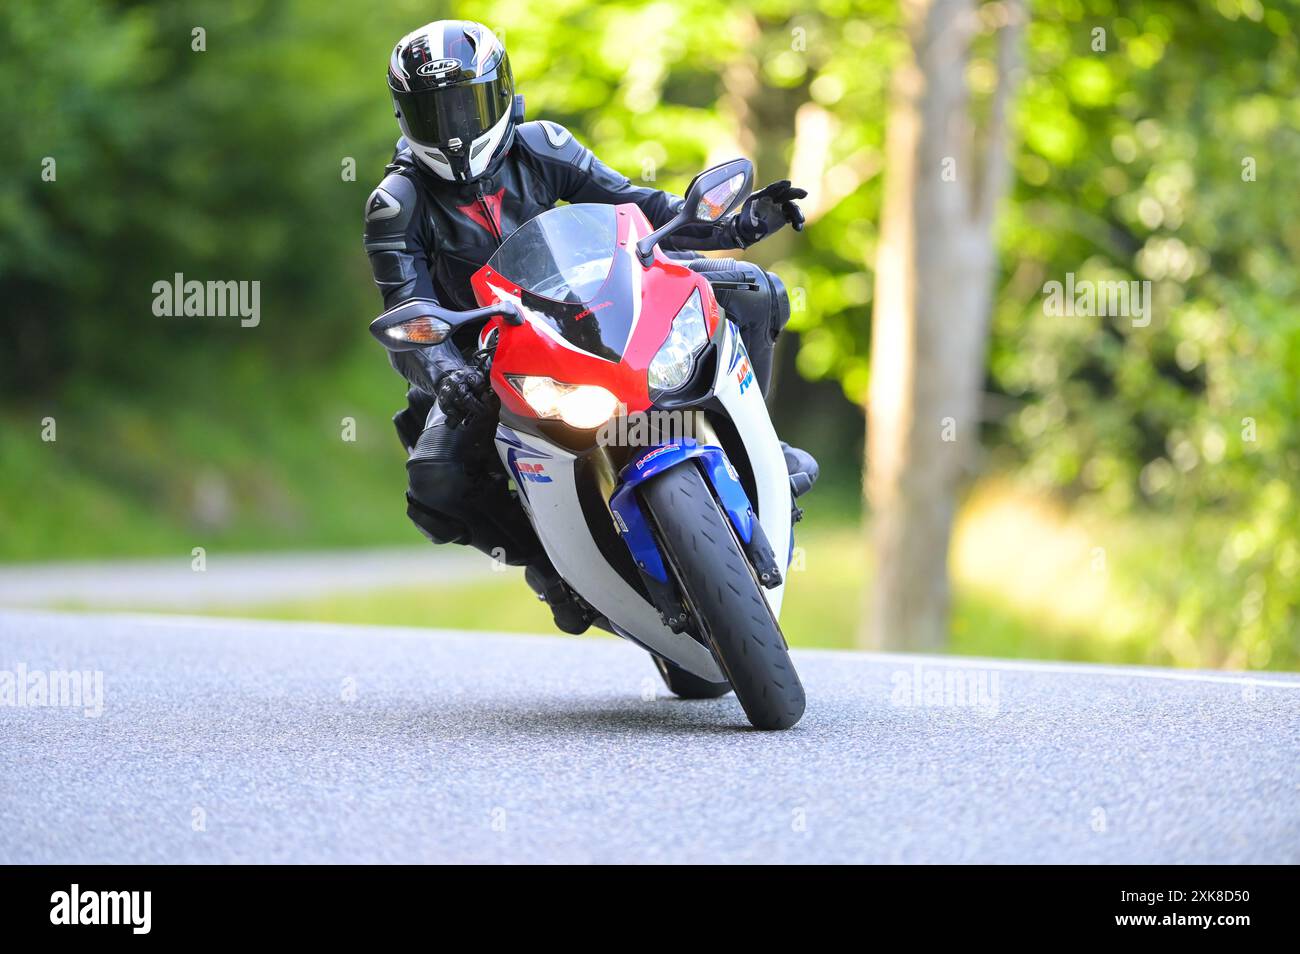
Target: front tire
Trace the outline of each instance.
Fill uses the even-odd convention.
[[[752,725],[765,730],[789,728],[797,723],[805,710],[805,693],[789,656],[787,644],[730,523],[698,469],[692,464],[680,464],[646,482],[639,488],[648,514],[658,530],[658,537],[713,652]]]
[[[682,699],[694,700],[719,698],[732,690],[729,682],[714,683],[693,674],[671,662],[656,656],[654,662],[665,684],[669,690]]]

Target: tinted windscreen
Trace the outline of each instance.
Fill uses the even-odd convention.
[[[580,204],[553,209],[534,218],[514,232],[487,263],[494,271],[535,295],[559,302],[586,303],[598,292],[609,276],[617,247],[617,217],[613,205]]]
[[[633,273],[641,267],[629,250],[618,246],[618,217],[614,206],[581,204],[555,208],[533,219],[512,234],[488,263],[489,267],[522,289],[522,304],[542,318],[569,344],[610,361],[618,361],[627,344],[640,304]]]

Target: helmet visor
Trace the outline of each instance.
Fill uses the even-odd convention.
[[[401,113],[408,137],[423,146],[444,146],[458,138],[465,147],[492,128],[513,106],[513,84],[508,70],[497,70],[494,77],[430,90],[392,90],[395,102]]]

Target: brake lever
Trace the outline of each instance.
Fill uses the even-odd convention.
[[[490,371],[495,349],[495,343],[492,346],[481,348],[475,351],[471,358],[473,362],[486,376],[490,375]]]

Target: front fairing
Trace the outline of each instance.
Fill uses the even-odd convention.
[[[583,351],[611,361],[619,361],[628,346],[641,306],[638,282],[641,265],[618,240],[623,216],[612,205],[580,204],[553,209],[529,221],[510,236],[485,266],[517,289],[521,303],[565,341]]]
[[[641,304],[639,289],[633,287],[641,269],[639,262],[625,254],[616,254],[607,278],[590,300],[558,301],[538,295],[527,289],[522,289],[523,304],[546,321],[563,340],[583,351],[612,362],[621,360],[630,344]]]
[[[677,599],[666,572],[647,578],[635,561],[653,542],[629,540],[617,517],[636,499],[625,468],[657,459],[663,467],[674,445],[620,435],[618,425],[631,423],[634,413],[667,408],[685,412],[709,442],[699,456],[743,540],[756,517],[783,570],[791,547],[789,481],[784,459],[735,326],[724,321],[707,279],[656,250],[649,266],[641,266],[635,244],[653,230],[640,209],[630,204],[615,207],[617,234],[607,269],[600,276],[574,271],[575,294],[562,294],[554,281],[540,295],[537,283],[509,278],[510,264],[490,262],[474,275],[472,285],[480,306],[508,300],[519,304],[523,322],[513,325],[495,318],[483,341],[493,343],[492,382],[502,404],[496,444],[549,558],[564,579],[624,635],[700,677],[715,681],[724,678],[708,648],[687,633],[671,631],[663,622],[661,599]],[[557,419],[540,419],[509,380],[522,375],[547,376],[560,383],[606,387],[623,406],[610,431],[573,429]],[[683,306],[698,290],[709,336],[689,382],[668,396],[649,393],[648,370]],[[762,591],[774,613],[779,613],[784,583]],[[698,466],[684,455],[674,466]]]
[[[614,207],[617,236],[607,275],[567,302],[538,294],[498,272],[491,261],[476,273],[472,282],[477,301],[483,305],[505,300],[520,303],[526,321],[520,326],[496,324],[498,335],[492,366],[493,383],[505,410],[520,420],[536,416],[506,380],[505,375],[544,375],[567,383],[600,385],[616,396],[626,412],[647,411],[653,404],[647,381],[648,365],[667,337],[673,318],[695,290],[700,290],[710,333],[719,329],[719,310],[707,280],[656,249],[651,265],[643,268],[636,255],[636,242],[653,230],[642,212],[633,203]],[[577,207],[569,206],[543,214],[548,216]]]

